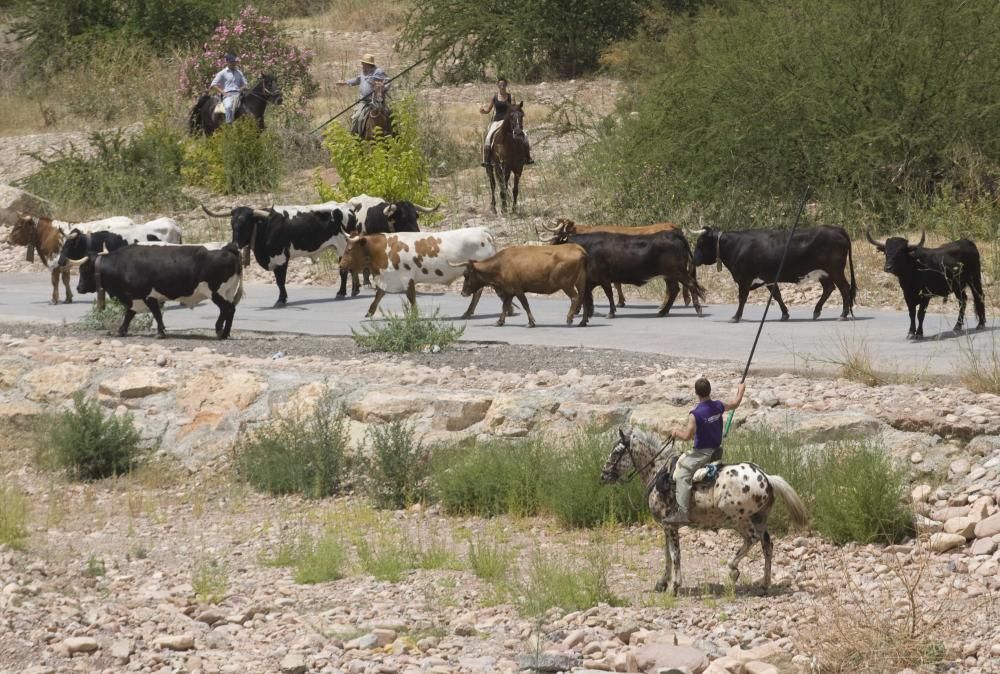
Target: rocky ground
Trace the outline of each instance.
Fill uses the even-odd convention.
[[[921,537],[900,546],[836,546],[813,536],[782,536],[776,543],[775,587],[770,597],[757,597],[746,584],[727,590],[723,564],[737,544],[733,534],[684,530],[684,594],[674,601],[650,591],[662,564],[661,535],[650,524],[588,533],[562,530],[545,518],[485,520],[444,516],[433,507],[378,513],[353,496],[318,502],[260,496],[231,475],[231,446],[240,433],[293,406],[308,406],[328,386],[346,406],[352,443],[362,447],[367,427],[393,419],[409,419],[428,444],[462,437],[567,436],[590,422],[639,424],[662,432],[681,419],[691,403],[690,380],[711,369],[721,390],[737,371],[717,364],[664,359],[616,360],[607,354],[542,352],[540,361],[522,362],[524,351],[496,344],[410,357],[361,355],[343,341],[248,337],[210,348],[185,339],[153,344],[31,332],[9,325],[0,336],[0,425],[4,429],[0,462],[4,485],[29,495],[31,534],[25,550],[0,550],[1,671],[275,672],[515,672],[544,653],[543,671],[656,671],[659,666],[682,664],[695,672],[809,672],[812,661],[857,635],[858,623],[881,640],[912,616],[923,638],[941,642],[953,671],[994,672],[1000,659],[996,593],[1000,588],[1000,397],[943,386],[928,391],[912,385],[867,387],[844,380],[820,381],[788,375],[755,377],[749,403],[736,417],[741,428],[766,426],[799,433],[817,443],[846,434],[879,436],[886,449],[912,470]],[[30,425],[82,388],[110,409],[133,413],[147,443],[159,446],[154,465],[129,478],[81,485],[35,467]],[[523,575],[538,556],[586,565],[596,549],[609,559],[609,585],[622,604],[533,619],[469,571],[467,541],[494,537],[513,553]],[[293,535],[331,527],[352,533],[347,577],[318,585],[297,585],[288,570],[265,564]],[[388,534],[416,546],[441,545],[452,560],[441,568],[410,571],[397,582],[377,581],[359,566],[357,541],[383,544]],[[207,567],[222,580],[221,602],[208,604],[198,579]],[[898,672],[884,643],[870,671]],[[744,578],[759,578],[762,563],[756,552],[744,569]],[[916,609],[910,614],[906,584],[912,584]]]

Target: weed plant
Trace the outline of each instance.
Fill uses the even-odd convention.
[[[229,582],[229,574],[225,563],[210,558],[206,558],[198,561],[192,572],[192,587],[198,602],[209,604],[219,604],[225,597]]]
[[[967,337],[961,346],[962,354],[962,363],[959,368],[959,378],[963,385],[970,390],[979,393],[989,393],[995,395],[1000,395],[1000,344],[998,344],[996,333],[991,332],[987,335],[981,335],[978,339],[988,341],[988,348],[983,351],[976,351],[972,336]]]
[[[611,591],[608,582],[609,561],[599,546],[580,560],[555,559],[537,552],[531,560],[524,578],[514,583],[512,590],[516,593],[518,607],[525,616],[539,618],[555,607],[564,613],[586,609],[601,603],[616,604],[620,602]]]
[[[362,569],[377,580],[383,580],[391,582],[399,582],[402,578],[404,573],[419,566],[419,555],[412,545],[400,532],[382,530],[376,534],[372,540],[365,538],[360,538],[356,545],[359,562]]]
[[[295,555],[293,577],[296,582],[302,584],[312,584],[335,580],[343,577],[347,558],[346,548],[341,538],[336,532],[328,531],[314,541],[307,537],[302,539]]]
[[[367,455],[358,460],[365,489],[375,507],[382,508],[399,509],[423,500],[427,495],[427,478],[429,471],[429,454],[415,436],[413,427],[399,419],[388,423],[370,426],[367,433],[369,447]]]
[[[274,132],[267,130],[260,132],[253,118],[245,117],[224,125],[211,136],[189,139],[184,144],[182,174],[187,184],[206,187],[223,194],[244,194],[254,192],[271,192],[279,187],[283,166],[283,153],[279,136]]]
[[[0,544],[16,549],[23,549],[25,541],[28,536],[28,501],[25,495],[19,491],[12,488],[1,488],[0,493]]]
[[[496,583],[502,581],[508,576],[514,555],[504,544],[499,537],[484,534],[476,540],[470,537],[468,544],[467,559],[469,566],[475,575],[485,581]]]
[[[74,478],[82,480],[94,480],[128,473],[137,466],[143,457],[143,452],[140,446],[140,434],[135,428],[131,414],[118,415],[112,412],[105,413],[96,400],[86,398],[81,391],[74,395],[73,409],[48,415],[39,428],[41,447],[39,458],[43,465],[66,469]]]
[[[366,325],[361,332],[352,329],[352,337],[361,348],[375,352],[404,353],[426,350],[442,350],[462,337],[465,328],[448,325],[438,319],[439,310],[429,317],[422,314],[416,306],[405,307],[403,314],[381,313],[384,319],[382,323]]]
[[[242,438],[236,448],[236,463],[238,474],[256,489],[274,494],[300,494],[308,498],[323,498],[336,493],[340,489],[345,470],[345,455],[348,444],[345,413],[335,402],[332,393],[326,392],[316,403],[311,413],[307,414],[297,411],[278,417],[267,425]]]
[[[90,311],[78,321],[78,325],[86,329],[108,332],[116,332],[124,320],[125,307],[117,299],[108,298],[104,309],[100,309],[95,301],[92,305]],[[153,323],[152,313],[144,312],[136,315],[130,325],[130,331],[141,332],[151,330]]]

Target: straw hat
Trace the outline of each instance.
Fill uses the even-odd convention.
[[[376,65],[373,54],[368,53],[364,53],[361,58],[360,63],[374,66]]]

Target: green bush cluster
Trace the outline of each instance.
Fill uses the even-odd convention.
[[[43,463],[67,470],[74,478],[82,480],[95,480],[129,473],[143,458],[139,432],[135,428],[131,414],[118,415],[112,412],[105,413],[96,400],[86,398],[81,391],[74,395],[73,409],[49,415],[40,427],[40,457]]]
[[[802,440],[793,436],[762,431],[735,433],[725,448],[725,462],[750,461],[760,466],[769,474],[780,475],[796,490],[806,507],[816,531],[838,543],[854,541],[865,543],[895,543],[913,535],[912,513],[906,498],[907,479],[902,469],[894,465],[890,456],[879,446],[866,441],[835,441],[820,447],[804,448]],[[790,520],[782,502],[779,498],[768,522],[773,531],[787,531],[790,526]]]
[[[371,426],[368,431],[368,451],[359,461],[361,472],[364,476],[365,489],[374,505],[380,508],[400,509],[425,499],[429,453],[415,437],[413,427],[398,419],[388,423]]]
[[[1000,8],[990,3],[917,3],[895,0],[876,4],[815,0],[779,0],[765,3],[728,3],[724,10],[705,10],[690,18],[673,18],[662,35],[636,43],[634,49],[648,54],[629,75],[634,84],[591,153],[588,173],[604,200],[598,205],[626,219],[647,221],[675,213],[697,202],[706,221],[734,226],[787,225],[788,217],[767,217],[794,211],[796,197],[809,183],[827,221],[838,220],[855,227],[881,219],[886,230],[941,201],[963,228],[960,204],[993,203],[1000,164],[1000,145],[995,130],[1000,123],[994,67],[1000,54]]]
[[[438,309],[429,317],[422,314],[416,306],[405,307],[403,314],[383,313],[384,322],[365,325],[360,332],[352,329],[352,337],[359,346],[369,351],[379,352],[402,353],[413,352],[438,347],[441,351],[462,337],[464,333],[464,326],[458,327],[444,324],[438,317]]]
[[[282,149],[279,137],[269,129],[259,133],[255,120],[248,118],[242,118],[231,124],[224,125],[210,137],[200,137],[186,140],[183,147],[183,164],[181,172],[187,184],[204,186],[223,194],[239,194],[274,191],[278,188],[282,173]]]
[[[345,126],[333,123],[325,130],[323,143],[330,154],[331,162],[340,178],[340,183],[335,186],[326,185],[319,177],[315,181],[322,200],[346,201],[360,194],[378,195],[388,201],[405,200],[426,204],[432,200],[427,159],[421,150],[421,139],[418,129],[415,101],[410,97],[391,102],[394,135],[380,137],[372,141],[365,141],[351,134]]]
[[[330,392],[326,392],[316,403],[311,413],[305,414],[298,411],[280,416],[268,424],[243,438],[236,447],[236,463],[238,474],[257,489],[274,494],[298,493],[310,498],[322,498],[338,493],[346,472],[346,452],[348,441],[345,416]]]
[[[635,523],[647,516],[643,488],[638,480],[625,486],[602,486],[599,481],[601,468],[610,448],[607,434],[595,429],[587,429],[560,447],[541,437],[513,442],[495,440],[443,449],[435,456],[432,480],[436,497],[447,512],[458,514],[474,514],[489,517],[507,513],[517,516],[529,516],[544,513],[552,514],[564,527],[590,527],[610,523]]]
[[[34,173],[16,183],[22,187],[54,203],[63,217],[85,218],[101,212],[165,211],[188,206],[190,201],[182,192],[181,170],[182,156],[179,132],[159,120],[153,120],[139,133],[129,136],[122,129],[92,133],[89,138],[89,147],[86,151],[73,145],[48,157],[31,155],[43,165]]]
[[[82,328],[107,332],[114,332],[121,326],[126,308],[116,299],[108,297],[103,310],[98,307],[96,300],[92,304],[89,312],[82,317],[78,323]],[[130,330],[137,333],[150,330],[154,320],[151,313],[145,312],[136,315],[130,325]]]
[[[18,490],[12,488],[2,487],[0,491],[0,545],[6,545],[15,549],[23,549],[25,540],[28,536],[28,501],[26,496]]]

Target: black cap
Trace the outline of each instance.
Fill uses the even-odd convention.
[[[230,53],[225,54],[225,59],[227,63],[233,63],[237,62],[237,58],[234,54]]]

